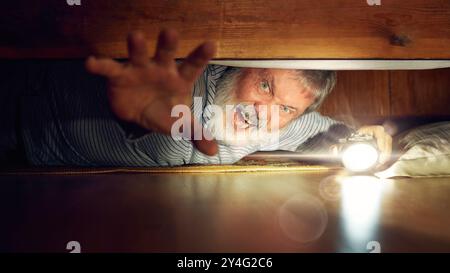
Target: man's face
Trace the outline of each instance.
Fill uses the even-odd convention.
[[[279,69],[257,69],[247,68],[242,70],[242,76],[237,85],[234,96],[237,103],[250,103],[254,105],[258,114],[262,113],[260,109],[267,107],[267,121],[270,128],[271,114],[270,107],[277,107],[279,111],[279,128],[285,127],[288,123],[301,115],[314,101],[314,95],[303,87],[295,70]]]
[[[217,90],[219,95],[214,103],[224,109],[232,109],[231,114],[223,116],[223,128],[221,130],[229,136],[243,135],[239,141],[230,141],[229,138],[224,141],[225,144],[248,144],[244,137],[260,132],[263,127],[266,132],[275,132],[289,124],[289,122],[300,116],[314,101],[314,95],[302,85],[297,71],[284,69],[268,69],[242,68],[237,78],[223,90]],[[267,138],[265,133],[260,133],[256,141]]]

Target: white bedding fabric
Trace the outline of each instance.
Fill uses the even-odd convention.
[[[405,152],[392,166],[385,170],[374,174],[378,177],[387,178],[399,176],[416,177],[445,176],[450,176],[450,122],[441,122],[420,127],[413,130],[399,141],[405,145]]]

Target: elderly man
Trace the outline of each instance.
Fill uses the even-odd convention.
[[[208,164],[230,164],[253,152],[264,150],[278,150],[299,151],[311,139],[326,132],[338,122],[314,112],[335,85],[335,72],[269,69],[231,68],[206,64],[215,54],[215,44],[207,42],[199,46],[180,64],[174,60],[178,40],[176,31],[167,30],[160,33],[155,55],[150,61],[144,36],[138,32],[132,33],[128,38],[129,59],[127,63],[121,63],[111,59],[98,59],[91,56],[86,62],[87,71],[103,77],[87,76],[79,69],[63,64],[59,64],[46,71],[40,91],[28,92],[21,98],[20,118],[17,133],[9,136],[10,143],[21,143],[27,159],[32,165],[109,166],[170,166],[195,163]],[[368,126],[359,130],[374,135],[383,154],[381,161],[385,161],[390,153],[391,139],[381,126]],[[181,128],[173,128],[182,118],[181,129],[189,132],[191,137],[180,138],[173,135]],[[192,106],[192,111],[181,113],[173,110],[180,105]],[[211,106],[229,111],[219,116]]]

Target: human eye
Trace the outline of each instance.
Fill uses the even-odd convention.
[[[268,82],[269,81],[264,81],[266,80],[260,82],[260,86],[259,86],[261,90],[265,93],[270,93],[270,86]]]
[[[283,113],[290,114],[292,111],[293,110],[289,107],[285,105],[280,105],[280,109]]]

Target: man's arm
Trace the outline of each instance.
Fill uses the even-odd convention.
[[[328,130],[318,133],[297,147],[296,151],[307,154],[319,154],[336,153],[337,146],[339,143],[339,139],[346,138],[357,131],[358,133],[372,135],[376,140],[378,148],[380,152],[379,164],[383,164],[389,161],[392,151],[392,138],[385,130],[383,126],[375,125],[377,126],[364,126],[356,130],[342,123],[337,123],[330,126]]]
[[[215,53],[215,45],[210,42],[206,42],[196,48],[185,60],[182,64],[177,65],[174,59],[178,41],[177,32],[170,30],[160,32],[155,55],[151,60],[148,56],[146,41],[142,33],[138,32],[132,33],[128,39],[129,63],[122,64],[111,59],[97,59],[91,56],[86,62],[86,67],[89,72],[107,77],[108,86],[108,98],[111,109],[119,119],[136,124],[143,128],[156,132],[170,135],[172,124],[178,119],[171,116],[172,108],[177,105],[185,105],[190,106],[192,102],[191,90],[197,78],[203,71],[208,62]],[[202,152],[209,155],[217,154],[217,144],[203,137],[199,140],[194,140],[194,145]],[[192,128],[202,128],[192,116],[182,118],[190,118]],[[192,129],[192,134],[196,131]]]
[[[328,130],[319,133],[310,138],[299,146],[297,147],[296,152],[299,152],[307,154],[326,154],[331,152],[333,147],[339,143],[339,139],[346,138],[356,131],[352,128],[342,123],[336,123],[331,125]]]

